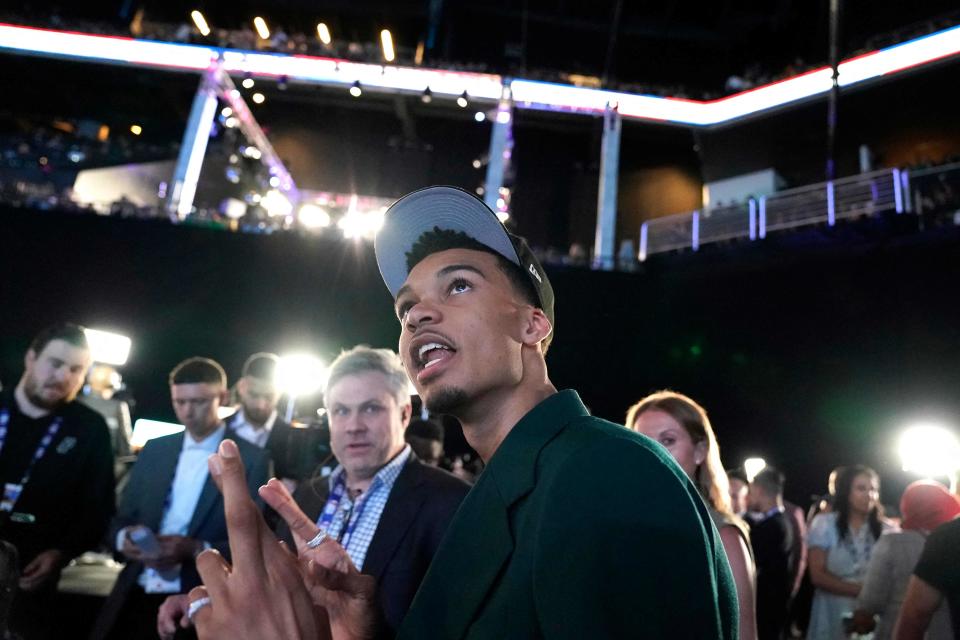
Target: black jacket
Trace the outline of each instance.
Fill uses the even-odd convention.
[[[361,572],[376,577],[380,604],[392,638],[406,613],[453,516],[469,489],[468,485],[449,473],[424,464],[412,453],[395,482],[367,552]],[[329,489],[328,478],[324,477],[302,483],[294,495],[294,499],[307,516],[316,522],[327,500]],[[294,548],[292,537],[285,523],[281,521],[277,531],[278,536]]]

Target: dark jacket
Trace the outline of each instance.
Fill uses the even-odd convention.
[[[651,638],[731,640],[737,637],[737,600],[732,576],[720,539],[696,488],[662,446],[625,428],[590,416],[574,391],[563,391],[541,402],[516,424],[499,447],[453,520],[398,635],[402,638],[484,639],[493,638]]]
[[[180,433],[150,440],[140,453],[132,471],[117,513],[110,526],[108,544],[114,549],[117,534],[124,526],[143,525],[158,533],[164,514],[164,504],[174,477],[185,435]],[[186,536],[209,543],[228,559],[230,553],[222,495],[208,475],[195,509]],[[127,562],[104,605],[91,638],[101,638],[108,633],[131,589],[135,587],[144,567],[141,562]],[[228,429],[223,436],[236,442],[245,466],[250,492],[259,503],[258,488],[267,481],[270,471],[269,457],[265,451],[237,437]],[[185,593],[201,583],[194,562],[185,562],[180,569],[181,591]]]
[[[21,566],[28,564],[39,552],[55,548],[62,552],[64,564],[84,551],[97,548],[115,510],[113,458],[108,428],[103,418],[96,412],[77,402],[70,402],[56,412],[62,419],[61,427],[42,458],[34,466],[31,478],[14,507],[15,518],[0,521],[0,538],[6,539],[18,548]],[[34,421],[20,413],[11,390],[0,395],[0,405],[10,412],[10,427],[0,458],[0,482],[18,483],[27,465],[53,418]]]
[[[412,454],[396,479],[367,552],[361,572],[377,578],[379,600],[387,623],[391,631],[391,637],[406,613],[453,516],[469,489],[468,485],[449,473],[423,464]],[[323,477],[303,483],[294,494],[294,499],[307,516],[316,522],[327,500],[329,489],[328,478]],[[281,522],[278,528],[278,536],[293,547],[291,534],[285,523]]]

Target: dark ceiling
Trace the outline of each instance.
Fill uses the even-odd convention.
[[[22,4],[21,10],[38,17],[55,11],[65,17],[105,20],[120,26],[142,7],[148,20],[186,22],[190,9],[202,9],[213,27],[238,27],[259,15],[289,31],[312,32],[319,19],[329,23],[335,38],[374,42],[381,27],[393,29],[398,45],[410,50],[433,33],[433,47],[427,50],[427,60],[486,64],[490,71],[529,76],[544,72],[567,71],[607,77],[612,81],[689,88],[693,91],[721,89],[726,78],[758,63],[774,75],[799,58],[806,64],[822,64],[827,60],[828,0],[745,0],[630,2],[619,0],[576,2],[569,0],[377,0],[327,0],[321,3],[311,0],[238,0],[228,3],[205,0],[92,0],[69,4],[40,1]],[[853,54],[877,35],[921,27],[930,20],[958,18],[955,0],[926,0],[922,2],[879,3],[872,0],[842,0],[842,53]]]

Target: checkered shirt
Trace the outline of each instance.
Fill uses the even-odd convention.
[[[402,451],[377,472],[368,490],[358,498],[356,507],[346,491],[336,510],[326,533],[338,541],[347,528],[346,517],[350,513],[350,524],[356,523],[346,549],[355,566],[362,570],[369,546],[376,531],[379,521],[396,480],[410,456],[412,450],[407,444]],[[328,478],[330,492],[344,472],[343,466],[337,466]],[[323,510],[331,506],[329,500]]]

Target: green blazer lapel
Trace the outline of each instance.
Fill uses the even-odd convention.
[[[410,638],[423,637],[424,631],[429,629],[431,637],[451,639],[463,637],[505,564],[511,555],[514,547],[510,529],[507,509],[494,482],[482,476],[480,480],[467,496],[453,520],[433,560],[400,631],[399,637]]]

